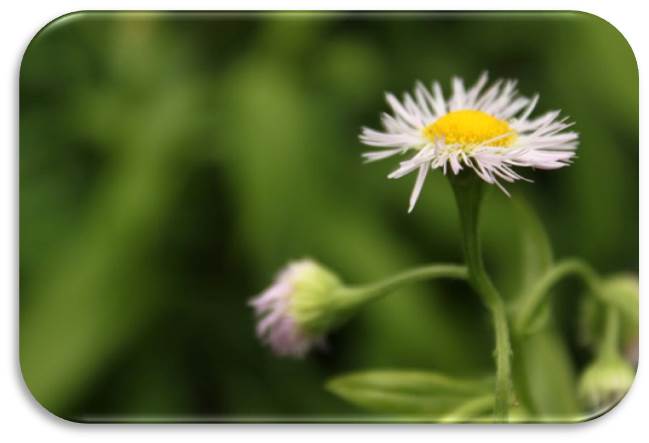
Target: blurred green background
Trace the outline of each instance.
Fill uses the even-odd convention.
[[[358,136],[361,125],[378,127],[384,91],[410,91],[416,79],[447,81],[458,74],[471,84],[485,68],[494,77],[518,78],[522,94],[541,93],[538,112],[560,108],[575,121],[582,138],[574,166],[551,172],[524,171],[535,183],[518,182],[508,188],[527,199],[547,228],[557,257],[582,256],[603,273],[638,270],[638,70],[630,47],[614,27],[593,16],[577,13],[405,14],[253,13],[77,13],[55,20],[37,35],[26,50],[20,74],[20,356],[23,375],[35,398],[55,414],[75,420],[294,420],[353,419],[364,414],[322,389],[326,378],[346,371],[373,368],[425,368],[460,375],[481,374],[492,370],[490,322],[477,298],[461,283],[419,284],[371,306],[330,338],[328,350],[299,361],[276,358],[254,337],[254,320],[247,301],[270,283],[276,271],[290,259],[315,257],[352,283],[366,282],[421,263],[461,261],[460,239],[452,193],[442,174],[431,174],[413,215],[405,212],[414,176],[389,182],[385,177],[395,166],[393,160],[362,166]],[[509,198],[491,190],[484,211],[485,254],[490,269],[505,292],[516,284],[518,236]],[[558,306],[559,328],[574,368],[579,369],[590,354],[578,342],[574,319],[578,286],[564,285]]]

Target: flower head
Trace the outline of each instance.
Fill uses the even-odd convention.
[[[290,264],[281,271],[272,285],[250,302],[258,318],[257,334],[276,354],[284,356],[302,357],[312,348],[323,343],[324,334],[337,324],[341,314],[335,293],[342,286],[337,276],[313,260],[304,259]]]
[[[413,209],[429,170],[441,168],[445,175],[449,170],[455,175],[466,167],[471,168],[485,182],[496,185],[508,195],[500,180],[511,182],[524,178],[515,171],[513,167],[530,167],[542,169],[556,169],[570,164],[577,146],[578,133],[565,130],[572,125],[560,116],[560,111],[551,111],[535,118],[530,117],[538,101],[538,95],[531,98],[520,96],[516,88],[516,81],[497,80],[488,89],[486,72],[468,91],[459,77],[452,80],[452,95],[447,101],[438,82],[433,82],[431,90],[417,81],[413,94],[405,93],[401,101],[391,94],[385,95],[393,114],[382,113],[383,132],[364,127],[359,138],[363,143],[380,149],[362,154],[367,161],[374,161],[410,152],[414,154],[390,174],[388,178],[399,178],[417,170],[417,176],[410,200],[409,213]]]
[[[592,408],[606,408],[614,404],[621,399],[630,388],[635,376],[635,372],[629,363],[619,356],[615,357],[603,358],[598,359],[586,369],[581,378],[579,386],[579,392],[582,398],[587,405]]]

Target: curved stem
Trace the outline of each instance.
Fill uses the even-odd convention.
[[[462,229],[464,254],[468,269],[468,276],[470,284],[479,295],[491,314],[495,332],[495,354],[496,372],[495,405],[494,410],[496,417],[506,421],[508,414],[512,386],[511,363],[511,346],[508,322],[505,305],[498,291],[492,282],[484,266],[478,231],[479,227],[479,213],[484,189],[482,181],[473,173],[450,176],[459,212]]]
[[[349,306],[356,306],[361,303],[366,302],[370,300],[377,299],[407,284],[438,278],[463,279],[467,279],[467,268],[461,265],[447,264],[432,264],[411,269],[386,278],[377,282],[359,286],[343,288],[336,293],[340,302]]]
[[[528,295],[522,300],[518,308],[515,323],[515,328],[518,333],[523,334],[527,332],[531,325],[533,320],[541,308],[547,301],[550,296],[550,290],[559,282],[565,278],[573,275],[581,278],[588,288],[599,298],[603,298],[601,294],[601,283],[600,279],[594,270],[584,262],[576,259],[567,259],[558,263],[545,274],[532,289]]]

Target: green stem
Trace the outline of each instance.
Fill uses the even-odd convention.
[[[346,287],[340,290],[336,293],[341,303],[350,307],[354,307],[362,303],[379,298],[407,284],[438,278],[463,279],[467,279],[467,268],[461,265],[447,264],[432,264],[411,269],[386,278],[377,282],[365,285],[352,287]]]
[[[517,333],[522,334],[527,333],[540,310],[547,302],[551,294],[550,290],[560,281],[569,276],[578,276],[585,284],[598,298],[603,299],[601,292],[601,280],[592,268],[582,261],[575,259],[567,259],[558,263],[549,270],[538,282],[532,289],[526,297],[522,299],[517,311],[515,323],[515,329]]]
[[[505,305],[499,293],[492,282],[484,266],[479,235],[479,213],[484,190],[483,182],[474,173],[462,173],[455,176],[450,176],[459,212],[463,238],[463,248],[468,271],[469,283],[479,295],[491,314],[495,332],[495,352],[496,374],[495,401],[494,413],[498,419],[507,420],[512,386],[511,363],[511,346],[508,322]]]
[[[620,332],[620,313],[615,307],[608,307],[606,314],[606,318],[604,327],[604,331],[598,352],[598,357],[605,360],[608,359],[618,359],[620,354],[619,350]]]

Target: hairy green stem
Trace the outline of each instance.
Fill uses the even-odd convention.
[[[462,231],[464,253],[467,266],[469,283],[479,295],[491,314],[495,332],[495,353],[496,377],[494,413],[497,418],[507,421],[512,387],[511,358],[512,354],[508,322],[505,305],[498,291],[492,282],[484,266],[479,235],[479,215],[484,189],[482,181],[473,173],[462,173],[455,176],[450,176],[459,212]]]
[[[421,281],[440,278],[457,279],[467,279],[467,270],[466,266],[450,264],[432,264],[411,269],[386,278],[380,281],[360,286],[348,287],[339,290],[336,294],[341,302],[353,306],[372,300],[377,299],[405,285]]]
[[[515,320],[515,329],[517,333],[522,334],[527,333],[540,309],[546,304],[550,296],[550,291],[554,286],[565,278],[571,276],[579,277],[585,284],[598,298],[602,299],[601,290],[601,280],[593,269],[585,263],[577,259],[567,259],[558,263],[549,270],[536,284],[525,298],[523,298],[517,310],[517,314]]]

